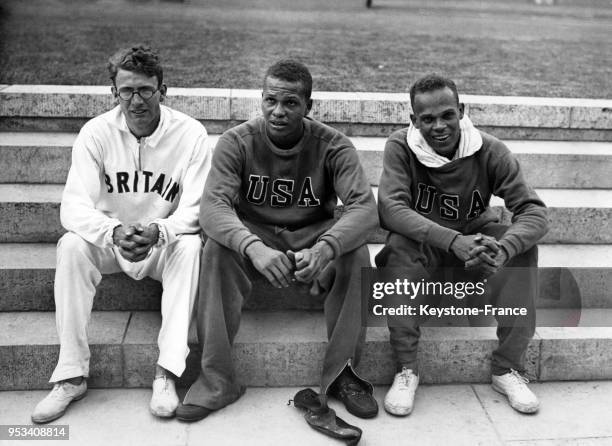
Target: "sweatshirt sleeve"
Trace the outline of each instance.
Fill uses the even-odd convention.
[[[212,146],[204,128],[202,126],[200,135],[197,139],[183,180],[181,195],[177,207],[173,213],[167,217],[153,220],[159,226],[161,234],[160,238],[162,241],[161,246],[174,243],[180,234],[191,234],[199,232],[199,216],[202,191],[210,170],[212,157]]]
[[[332,175],[334,189],[344,206],[344,211],[332,227],[319,237],[319,240],[326,241],[334,249],[335,258],[364,244],[367,235],[378,226],[378,219],[375,200],[365,174],[359,160],[356,150],[347,138],[342,138],[340,144],[344,146],[332,153],[329,158],[328,167]]]
[[[60,219],[63,226],[66,230],[74,232],[85,240],[99,247],[113,247],[112,237],[114,228],[122,223],[117,219],[111,218],[95,208],[104,180],[104,171],[100,147],[87,124],[76,138],[72,151],[72,160],[62,198],[60,209]]]
[[[449,251],[451,243],[460,232],[444,227],[421,215],[413,209],[413,197],[411,191],[412,182],[410,160],[407,152],[408,148],[403,146],[398,139],[391,136],[386,143],[383,159],[383,170],[379,184],[378,199],[378,209],[382,227],[416,241],[428,244]]]
[[[260,241],[259,237],[250,232],[238,217],[234,207],[234,200],[238,195],[241,187],[244,156],[241,145],[234,135],[225,132],[218,140],[212,159],[212,163],[209,176],[204,187],[204,191],[200,207],[200,224],[207,236],[244,256],[246,247],[254,241]]]
[[[526,183],[517,160],[501,141],[500,142],[502,155],[492,167],[493,173],[493,194],[504,199],[506,208],[513,213],[511,225],[500,240],[501,245],[506,249],[509,259],[531,248],[548,232],[547,210],[545,205],[532,188]]]

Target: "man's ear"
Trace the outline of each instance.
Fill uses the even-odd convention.
[[[164,84],[163,83],[159,89],[160,93],[160,97],[159,102],[163,102],[165,100],[167,92],[167,86]]]
[[[418,129],[417,123],[417,119],[416,115],[415,115],[411,113],[410,115],[410,119],[414,127]]]
[[[463,103],[459,103],[459,119],[463,119],[464,115],[464,105]]]
[[[115,101],[115,103],[119,103],[119,99],[117,93],[116,87],[114,85],[112,86],[111,87],[111,92]]]
[[[313,104],[313,100],[312,99],[308,99],[306,103],[306,111],[305,116],[307,116],[311,110]]]

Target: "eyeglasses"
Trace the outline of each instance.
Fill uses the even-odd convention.
[[[147,101],[153,97],[153,95],[160,89],[154,89],[150,87],[144,87],[136,90],[129,88],[122,88],[117,91],[117,94],[121,100],[127,101],[131,100],[134,94],[138,94],[143,100]]]

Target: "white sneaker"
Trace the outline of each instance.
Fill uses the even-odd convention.
[[[164,418],[173,417],[177,408],[179,403],[179,399],[176,392],[174,380],[164,375],[155,377],[152,387],[153,391],[152,397],[150,403],[150,410],[153,415]]]
[[[56,383],[50,393],[41,401],[36,406],[31,416],[31,420],[35,423],[47,423],[60,417],[66,412],[67,408],[71,402],[80,400],[86,395],[87,387],[86,380],[82,379],[81,383],[77,385],[72,384],[67,381],[61,381]]]
[[[415,393],[419,382],[419,378],[411,369],[403,368],[401,372],[398,372],[395,376],[393,384],[387,393],[384,400],[384,407],[387,412],[393,415],[404,416],[409,415],[412,411],[414,403]]]
[[[525,385],[530,381],[521,375],[515,370],[511,369],[508,373],[499,376],[495,375],[492,376],[492,388],[498,392],[507,396],[511,407],[520,412],[525,413],[535,413],[539,407],[539,402],[537,396]]]

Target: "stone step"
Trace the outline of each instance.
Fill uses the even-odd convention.
[[[557,308],[567,306],[568,298],[585,308],[612,308],[612,275],[610,271],[612,264],[612,245],[540,245],[539,250],[539,279],[540,297],[537,303],[538,308]],[[0,311],[54,311],[53,288],[56,246],[52,244],[33,244],[0,244]],[[98,288],[94,304],[94,310],[156,310],[160,308],[161,285],[150,278],[137,282],[122,273],[104,276]],[[287,291],[272,289],[263,278],[254,284],[254,292],[244,305],[247,309],[260,311],[295,310],[322,310],[322,299],[310,296],[306,286],[296,286],[291,292],[291,299],[287,299]],[[568,295],[571,285],[571,274],[575,279],[581,296]],[[383,245],[370,245],[371,261],[374,266],[373,258]]]
[[[506,141],[507,145],[516,155],[523,168],[527,180],[533,187],[552,188],[612,188],[612,176],[608,174],[612,169],[612,144],[599,142],[579,141]],[[64,184],[70,164],[70,149],[76,137],[76,133],[46,132],[0,132],[0,183],[45,183]],[[377,185],[382,171],[382,152],[385,145],[386,137],[352,137],[371,185]],[[214,143],[220,136],[214,133],[211,138]]]
[[[612,140],[612,100],[464,95],[460,98],[466,105],[466,111],[476,125],[485,130],[497,129],[498,136],[506,139]],[[76,131],[88,119],[113,107],[114,103],[108,86],[26,85],[10,85],[0,90],[0,127],[4,130],[31,130]],[[337,126],[347,134],[384,136],[410,122],[410,102],[408,93],[338,92],[314,92],[312,115],[319,120]],[[166,104],[205,122],[210,132],[221,132],[230,125],[252,118],[260,113],[261,90],[190,88],[170,88]]]
[[[326,343],[323,314],[308,312],[274,312],[270,313],[244,313],[234,349],[237,372],[242,382],[248,386],[316,386]],[[156,340],[161,318],[158,312],[93,312],[88,336],[92,350],[90,387],[149,387],[158,355]],[[527,351],[527,373],[542,381],[612,379],[612,329],[609,325],[602,327],[579,327],[539,328]],[[0,313],[0,390],[36,389],[49,387],[47,382],[56,363],[59,349],[53,313],[21,312],[17,313]],[[494,327],[423,327],[419,350],[420,374],[424,383],[480,383],[490,381],[490,354],[497,344]],[[358,372],[376,384],[390,384],[394,370],[387,328],[369,328]],[[194,344],[188,363],[188,367],[179,384],[186,385],[194,379],[198,369],[197,349]]]
[[[612,190],[536,189],[540,196],[549,208],[550,230],[541,243],[584,243],[589,244],[612,243]],[[0,227],[6,228],[0,235],[0,243],[8,243],[23,242],[27,243],[54,242],[65,232],[59,221],[59,205],[64,185],[10,184],[0,184]],[[492,203],[503,222],[509,223],[511,214],[503,209],[503,201],[495,198]],[[378,229],[368,236],[368,241],[372,243],[383,243],[386,234],[384,230]],[[376,196],[378,188],[373,188]]]

